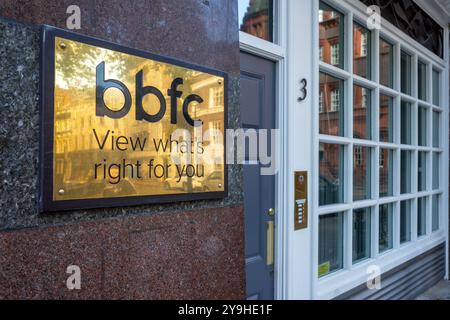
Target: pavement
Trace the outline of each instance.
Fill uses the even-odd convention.
[[[450,281],[447,281],[443,280],[415,299],[418,300],[450,300]]]

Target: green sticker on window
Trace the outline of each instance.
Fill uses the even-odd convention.
[[[330,263],[329,261],[319,265],[318,269],[318,273],[319,277],[325,276],[326,275],[330,273]]]

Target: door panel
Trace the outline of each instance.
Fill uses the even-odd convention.
[[[275,176],[261,176],[260,165],[253,158],[244,167],[245,222],[246,242],[246,263],[247,297],[251,299],[258,299],[269,300],[274,298],[274,265],[267,265],[267,222],[274,221],[274,217],[268,215],[269,209],[275,208]],[[275,129],[275,74],[276,66],[274,62],[245,53],[241,53],[241,97],[240,101],[243,129]]]

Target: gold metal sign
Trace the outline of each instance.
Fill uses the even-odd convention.
[[[295,210],[294,215],[295,219],[294,224],[295,230],[300,230],[308,228],[308,173],[305,171],[301,172],[295,172]]]
[[[103,43],[99,40],[84,41],[82,37],[52,29],[47,31],[47,41],[54,40],[51,44],[46,43],[47,51],[54,50],[54,76],[53,99],[46,98],[44,109],[49,108],[49,101],[53,100],[52,155],[52,183],[51,202],[144,197],[141,201],[130,201],[134,204],[165,201],[186,200],[223,196],[226,188],[224,140],[225,132],[225,92],[226,76],[220,72],[199,70],[184,63],[174,63],[170,60],[152,56]],[[83,205],[78,204],[72,207],[97,207],[95,200]],[[182,195],[198,195],[190,198]],[[44,134],[48,125],[44,123]]]

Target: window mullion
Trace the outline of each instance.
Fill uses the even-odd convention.
[[[372,230],[371,235],[372,233],[371,242],[371,247],[372,251],[371,253],[371,257],[375,259],[379,256],[379,208],[379,204],[378,204],[374,207],[373,207],[371,228]]]
[[[400,43],[399,45],[398,43],[394,45],[394,66],[393,70],[394,74],[393,80],[394,78],[394,84],[393,89],[399,92],[400,92],[401,86],[401,50]]]
[[[345,46],[344,55],[345,53],[344,60],[345,58],[344,65],[344,69],[348,71],[351,74],[353,74],[353,14],[354,13],[350,12],[345,16],[345,23],[344,28],[345,26],[344,39]]]
[[[376,83],[380,83],[380,49],[380,33],[378,29],[374,29],[373,31],[372,29],[372,37],[371,35],[372,43],[372,64],[371,62],[372,70],[372,80]]]
[[[394,223],[393,229],[394,227],[393,238],[393,245],[394,249],[398,249],[400,246],[400,201],[396,201],[398,202],[395,202],[393,210],[394,211],[394,215],[393,219]]]
[[[431,63],[427,63],[427,71],[426,75],[427,79],[426,84],[427,82],[427,99],[426,101],[431,104],[433,104],[433,66]]]
[[[418,99],[418,64],[419,60],[417,54],[412,54],[411,57],[411,64],[412,62],[411,71],[411,96],[415,98],[416,99]]]
[[[353,267],[353,209],[349,210],[348,210],[346,215],[345,222],[344,235],[345,233],[344,239],[345,237],[344,246],[345,246],[344,251],[344,268],[350,271]]]
[[[418,237],[417,232],[418,234],[418,200],[419,199],[415,198],[410,201],[411,205],[411,242],[415,242],[416,241]]]

